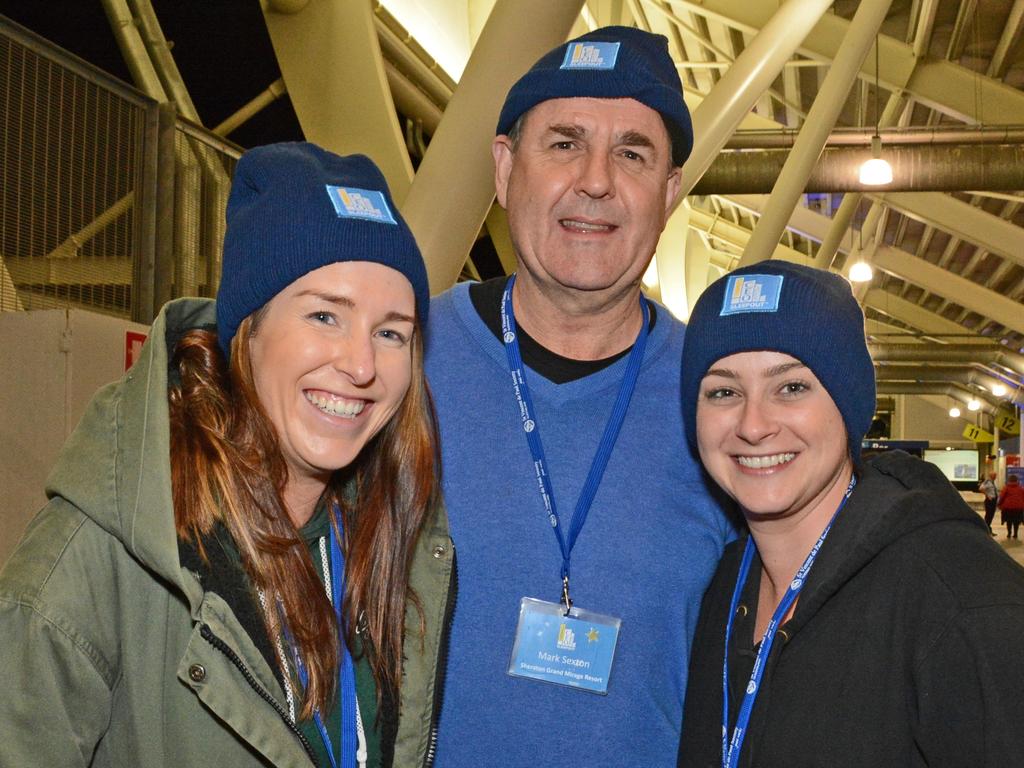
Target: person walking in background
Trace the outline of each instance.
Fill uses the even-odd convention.
[[[692,147],[692,129],[678,74],[664,37],[630,27],[598,29],[546,53],[508,92],[493,143],[497,200],[506,209],[518,266],[515,276],[455,287],[432,301],[426,366],[438,409],[442,440],[444,492],[458,554],[458,585],[437,750],[438,768],[481,766],[587,768],[672,765],[678,738],[690,642],[702,594],[726,543],[734,534],[683,439],[679,395],[679,362],[685,329],[666,309],[642,297],[640,285],[679,189],[679,172]]]
[[[935,466],[895,450],[862,461],[861,442],[876,407],[875,376],[864,333],[864,316],[848,282],[840,275],[774,259],[733,271],[707,288],[692,309],[683,359],[683,404],[687,434],[711,476],[742,509],[750,532],[727,549],[703,603],[692,656],[678,768],[774,768],[782,766],[996,768],[1022,764],[1024,736],[1019,726],[1024,667],[1007,662],[1006,643],[1024,635],[1024,570],[993,542],[980,519]]]
[[[1024,487],[1020,483],[1019,477],[1014,474],[1010,474],[998,499],[998,505],[1001,511],[1002,521],[1007,526],[1007,539],[1018,539],[1019,530],[1024,514]]]
[[[992,523],[995,515],[997,504],[998,490],[995,481],[997,475],[996,472],[990,472],[988,476],[980,483],[978,489],[984,496],[985,522],[988,527],[990,534],[995,535],[992,529]]]
[[[255,148],[241,157],[232,180],[218,299],[173,300],[158,315],[139,360],[121,380],[101,390],[66,445],[48,485],[49,500],[0,574],[0,766],[186,767],[422,765],[431,737],[435,659],[451,567],[445,520],[437,502],[436,432],[422,367],[422,327],[428,312],[427,276],[418,247],[394,206],[381,173],[366,156],[339,157],[308,143]]]

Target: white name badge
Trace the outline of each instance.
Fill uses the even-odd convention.
[[[574,608],[566,616],[563,604],[547,602],[532,598],[522,598],[520,607],[518,624],[508,674],[572,687],[606,696],[621,620],[617,618]]]

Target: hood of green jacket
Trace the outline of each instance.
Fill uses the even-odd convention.
[[[124,544],[125,548],[145,565],[181,587],[181,580],[173,518],[166,513],[172,506],[167,390],[169,353],[166,338],[175,338],[188,329],[215,323],[215,302],[207,299],[179,299],[166,305],[154,322],[138,361],[120,380],[106,386],[96,394],[63,449],[47,482],[46,495],[63,497]]]

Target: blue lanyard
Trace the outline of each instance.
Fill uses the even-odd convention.
[[[830,520],[798,571],[772,616],[763,636],[737,717],[731,739],[727,738],[729,722],[729,654],[732,625],[756,549],[753,537],[748,538],[744,551],[731,602],[725,635],[725,650],[723,668],[723,698],[722,759],[723,768],[735,768],[738,764],[742,745],[755,701],[760,689],[760,684],[778,626],[789,610],[804,586],[808,574],[837,516],[853,492],[856,481],[855,475],[850,481],[844,496]]]
[[[353,661],[345,640],[342,610],[345,586],[344,557],[336,535],[335,526],[331,525],[330,544],[330,569],[332,602],[336,617],[341,655],[337,693],[340,697],[341,711],[340,735],[342,768],[355,768],[357,745],[355,672]],[[314,720],[328,755],[332,768],[338,768],[331,739],[318,709],[314,714]],[[308,684],[308,674],[299,657],[295,654],[295,662],[300,681],[305,689]],[[334,512],[340,528],[342,524],[342,515],[336,506]],[[288,632],[287,638],[294,651],[295,645]]]
[[[534,464],[538,488],[550,523],[553,528],[563,556],[561,575],[563,583],[563,601],[568,609],[571,605],[568,589],[571,551],[585,522],[624,420],[639,374],[648,336],[649,312],[646,302],[641,295],[642,325],[627,361],[625,374],[615,403],[571,519],[567,538],[563,533],[558,514],[539,430],[520,352],[511,297],[516,275],[509,278],[504,291],[501,309],[503,340],[522,423]]]

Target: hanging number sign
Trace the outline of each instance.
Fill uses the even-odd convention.
[[[975,425],[967,425],[962,434],[966,439],[981,443],[992,442],[994,441],[994,436],[988,432]]]

